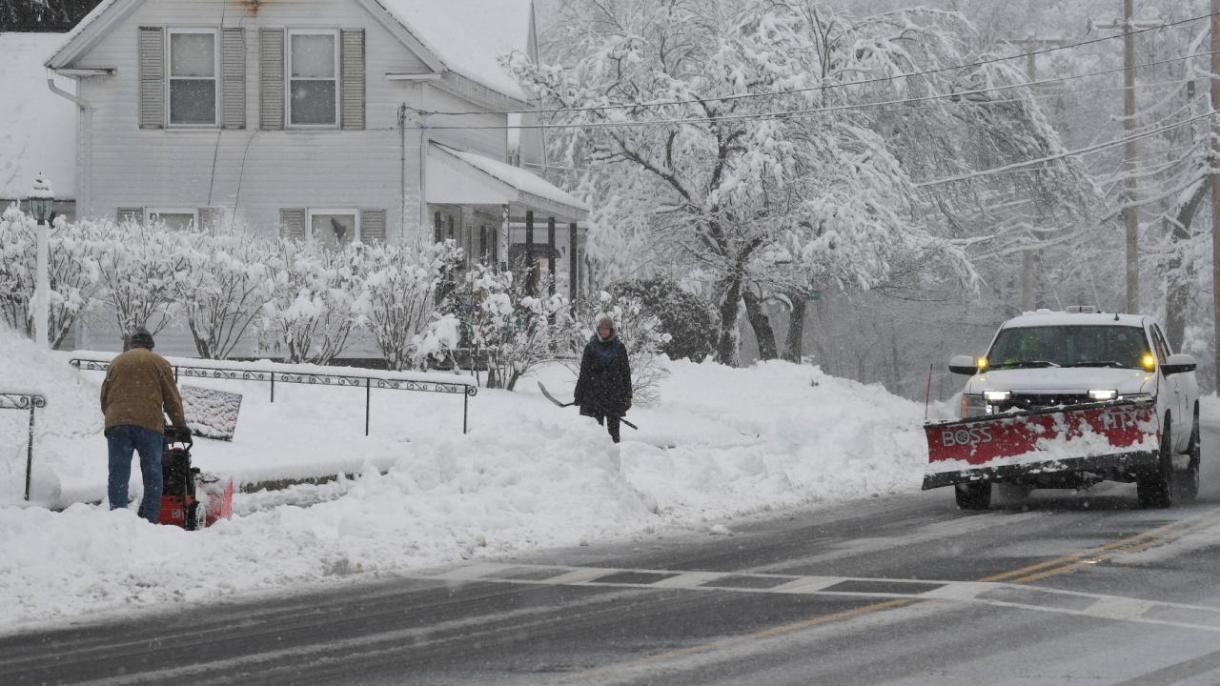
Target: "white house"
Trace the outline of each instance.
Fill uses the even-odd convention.
[[[152,219],[204,227],[230,216],[266,230],[328,243],[457,239],[472,257],[504,262],[512,255],[533,255],[543,273],[554,270],[560,290],[577,292],[587,208],[577,199],[519,165],[544,166],[541,137],[536,130],[512,128],[527,105],[523,92],[497,60],[513,51],[536,55],[533,0],[105,0],[64,38],[46,67],[77,82],[75,99],[80,115],[75,186],[78,215]]]

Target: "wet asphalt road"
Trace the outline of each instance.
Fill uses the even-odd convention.
[[[422,571],[371,584],[352,584],[96,625],[0,637],[0,684],[88,683],[93,684],[231,683],[254,684],[1053,684],[1220,685],[1220,462],[1210,450],[1204,460],[1204,495],[1195,503],[1166,510],[1138,510],[1133,486],[1108,485],[1083,494],[1048,491],[1024,503],[996,503],[988,513],[959,513],[948,490],[866,501],[736,524],[732,536],[682,534]],[[1209,431],[1205,444],[1220,445],[1220,435]]]

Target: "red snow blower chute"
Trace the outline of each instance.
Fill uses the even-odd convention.
[[[192,437],[189,430],[177,427],[166,427],[162,463],[163,485],[159,523],[178,526],[188,530],[200,529],[231,517],[234,488],[232,480],[201,473],[199,468],[192,466],[191,459]]]

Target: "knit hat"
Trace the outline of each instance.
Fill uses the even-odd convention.
[[[133,330],[128,339],[128,346],[132,348],[139,347],[153,350],[155,343],[152,335],[145,327],[138,327]]]

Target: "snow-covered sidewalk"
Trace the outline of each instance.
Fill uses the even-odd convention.
[[[461,435],[461,396],[373,390],[372,436],[363,436],[364,389],[285,385],[270,404],[266,384],[192,379],[182,382],[244,393],[241,417],[233,443],[199,440],[194,451],[196,465],[245,481],[349,472],[362,474],[354,481],[282,492],[237,495],[235,518],[198,533],[147,525],[132,513],[78,503],[104,497],[106,458],[96,397],[102,374],[71,369],[67,354],[38,352],[27,342],[4,333],[0,338],[0,387],[42,390],[50,402],[38,417],[34,500],[68,507],[62,512],[22,504],[26,415],[0,411],[0,605],[0,631],[11,631],[34,622],[55,624],[110,613],[346,578],[389,574],[402,569],[528,549],[634,536],[670,525],[708,529],[735,516],[774,508],[919,489],[926,458],[919,406],[875,388],[825,376],[815,368],[776,362],[738,370],[707,364],[671,363],[660,406],[632,410],[639,432],[624,428],[624,442],[616,448],[598,425],[542,399],[532,378],[516,393],[483,389],[471,401],[471,432]],[[541,371],[539,377],[561,397],[570,395],[574,379],[557,364]],[[322,500],[307,508],[293,503]]]

